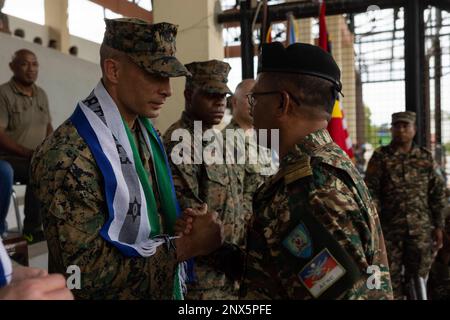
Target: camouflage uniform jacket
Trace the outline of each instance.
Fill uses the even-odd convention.
[[[433,226],[443,228],[444,224],[443,215],[443,210],[445,206],[445,187],[443,179],[439,172],[430,152],[423,148],[414,145],[409,153],[402,153],[396,150],[391,144],[377,149],[368,163],[365,180],[373,198],[377,206],[383,228],[393,228],[408,229],[410,235],[415,235]]]
[[[248,152],[250,151],[251,145],[256,146],[256,141],[251,141],[253,140],[251,136],[246,136],[242,129],[236,121],[233,118],[230,123],[222,130],[223,137],[226,137],[226,129],[234,130],[234,132],[240,132],[235,130],[241,130],[242,135],[238,134],[238,141],[235,141],[234,148],[234,160],[239,159],[238,151],[239,147],[239,143],[245,145],[242,147],[245,152],[245,164],[237,163],[233,166],[236,173],[239,177],[238,181],[243,181],[242,190],[243,188],[243,198],[242,209],[245,215],[246,221],[250,221],[252,214],[252,209],[253,197],[258,187],[267,179],[268,175],[264,175],[261,173],[262,169],[262,165],[258,163],[250,163]],[[227,145],[229,142],[227,138]]]
[[[359,270],[359,277],[352,287],[338,297],[331,298],[356,299],[392,299],[392,291],[383,237],[376,210],[368,193],[366,186],[349,159],[341,149],[332,140],[327,130],[323,129],[309,135],[286,156],[282,159],[279,172],[257,191],[254,200],[254,221],[249,231],[248,250],[246,260],[246,268],[243,279],[241,297],[247,299],[311,299],[312,295],[308,293],[299,278],[299,271],[285,262],[293,256],[281,247],[284,236],[296,227],[293,217],[303,211],[291,212],[293,207],[289,205],[289,198],[296,194],[289,191],[293,187],[302,187],[306,171],[314,182],[315,188],[304,198],[309,200],[308,207],[310,212],[348,254]],[[366,269],[371,265],[377,265],[381,272],[379,289],[369,289],[366,283],[369,276]],[[253,234],[259,235],[255,246],[251,245]]]
[[[172,133],[177,129],[186,129],[194,140],[194,121],[183,111],[181,119],[170,126],[164,135],[164,143],[171,163],[174,185],[181,208],[197,207],[206,202],[209,211],[217,211],[224,225],[225,244],[222,249],[206,257],[195,258],[195,271],[198,281],[195,285],[188,288],[188,298],[197,299],[220,299],[237,298],[237,283],[226,278],[224,273],[217,269],[224,260],[227,252],[235,247],[243,247],[245,243],[245,231],[246,225],[245,216],[242,209],[243,199],[243,184],[242,177],[238,175],[232,165],[212,163],[207,165],[204,160],[198,164],[194,163],[194,145],[185,139],[181,141],[172,141]],[[190,158],[191,164],[182,163],[174,165],[172,152],[176,152],[176,145],[184,145],[186,151],[191,153]],[[203,149],[208,145],[209,141],[202,141]]]
[[[174,273],[177,262],[175,252],[162,246],[158,248],[156,254],[149,258],[131,258],[123,256],[118,249],[110,244],[101,237],[99,232],[109,216],[104,195],[103,178],[90,150],[71,122],[67,120],[50,136],[42,144],[32,160],[32,186],[40,204],[49,251],[49,271],[65,274],[68,266],[75,265],[81,269],[81,290],[72,290],[76,298],[85,299],[171,299]],[[138,144],[146,171],[150,172],[150,154],[142,136],[138,135]]]

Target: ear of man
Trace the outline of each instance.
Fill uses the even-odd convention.
[[[114,59],[105,59],[103,63],[104,75],[110,83],[117,84],[119,80],[119,76],[120,62]]]

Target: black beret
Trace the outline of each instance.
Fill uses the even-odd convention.
[[[262,45],[261,66],[259,72],[273,72],[296,73],[319,77],[333,83],[336,91],[341,92],[342,86],[340,79],[341,71],[331,55],[320,47],[308,44],[300,43],[294,43],[285,48],[281,42],[273,42]]]

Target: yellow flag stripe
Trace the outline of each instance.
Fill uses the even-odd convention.
[[[341,109],[339,104],[339,100],[336,100],[335,104],[333,108],[332,114],[332,118],[340,118],[344,117],[342,115]]]

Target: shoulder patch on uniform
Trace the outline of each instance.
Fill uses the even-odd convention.
[[[285,248],[292,254],[297,257],[306,259],[310,257],[313,253],[312,240],[309,231],[303,223],[298,224],[283,241],[282,243]]]
[[[291,166],[287,167],[285,171],[284,172],[284,176],[285,184],[289,184],[307,176],[311,176],[313,174],[311,165],[310,164],[310,157],[306,157]]]
[[[331,254],[327,248],[325,248],[317,255],[299,272],[298,276],[303,284],[314,297],[317,298],[342,277],[347,272],[344,268]]]

